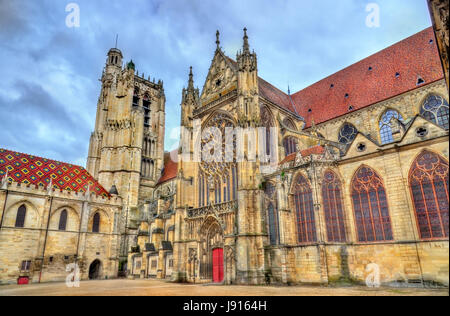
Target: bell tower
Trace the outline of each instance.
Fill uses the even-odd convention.
[[[146,199],[151,197],[154,189],[161,175],[164,157],[165,99],[165,95],[162,81],[151,81],[149,76],[146,80],[143,73],[140,77],[132,60],[123,67],[123,55],[119,49],[113,48],[108,53],[105,67],[101,79],[102,85],[97,107],[95,129],[91,136],[87,164],[87,169],[106,189],[115,188],[124,201],[124,208],[126,215],[127,228],[133,229],[139,216],[138,211],[138,205]]]

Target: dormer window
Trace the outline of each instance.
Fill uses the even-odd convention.
[[[421,84],[425,83],[424,79],[419,76],[417,80],[417,85],[421,85]]]
[[[399,78],[400,77],[400,73],[398,71],[395,75],[396,78]]]

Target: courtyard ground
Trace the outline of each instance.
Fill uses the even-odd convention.
[[[131,280],[119,279],[119,280],[85,281],[81,283],[79,288],[69,288],[63,283],[55,283],[24,285],[20,286],[16,285],[10,285],[0,286],[0,296],[337,296],[449,296],[449,289],[400,288],[383,288],[373,289],[365,287],[331,287],[309,286],[276,287],[274,286],[231,286],[209,285],[176,284],[158,280]]]

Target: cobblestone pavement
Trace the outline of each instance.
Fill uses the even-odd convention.
[[[268,286],[231,286],[209,285],[197,285],[177,284],[156,280],[105,280],[103,281],[86,281],[81,283],[79,288],[70,288],[66,287],[65,283],[57,283],[37,284],[21,286],[13,285],[0,286],[0,296],[187,296],[299,296],[416,296],[449,296],[448,289],[399,288],[386,288],[372,289],[365,287],[331,287],[309,286],[282,287]]]

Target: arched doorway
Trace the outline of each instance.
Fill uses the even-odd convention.
[[[100,261],[96,259],[91,264],[89,268],[89,279],[91,280],[95,280],[100,279],[101,275],[101,261]]]
[[[223,249],[224,245],[223,236],[223,231],[218,221],[213,217],[208,217],[202,226],[201,233],[201,250],[202,250],[200,266],[200,274],[202,279],[206,280],[210,280],[216,283],[221,283],[224,279],[224,253]]]

